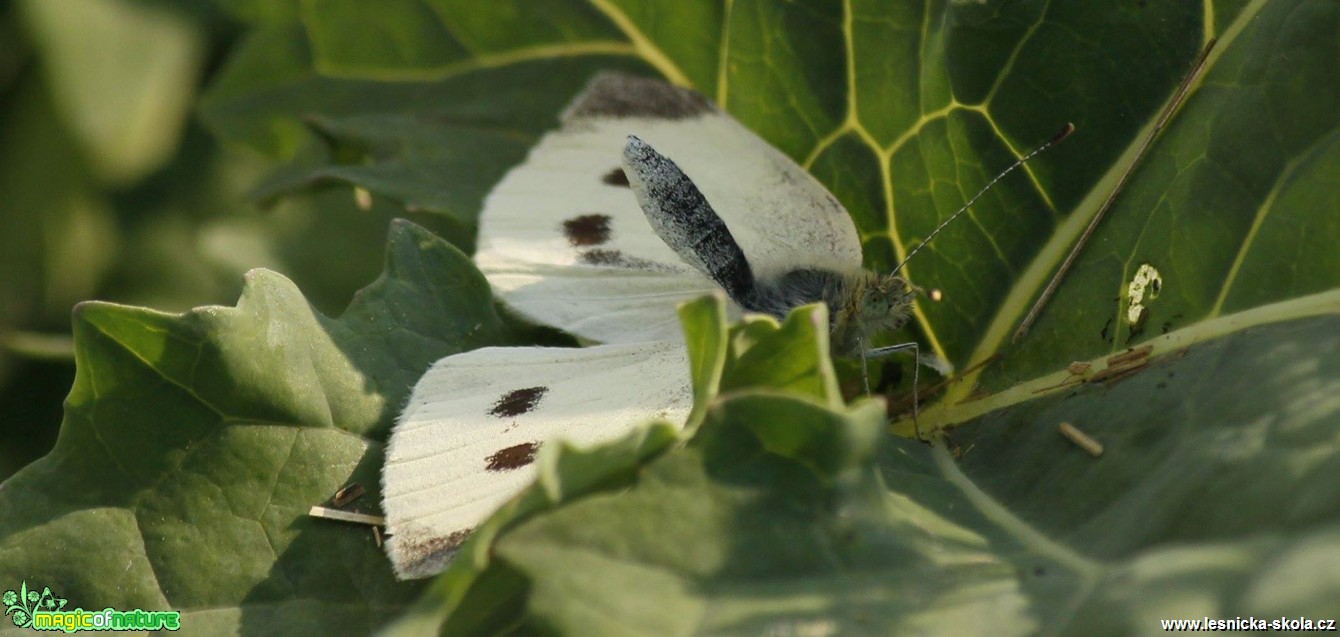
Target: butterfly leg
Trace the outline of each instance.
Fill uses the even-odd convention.
[[[858,337],[857,344],[857,349],[860,353],[860,366],[862,379],[866,396],[870,396],[872,393],[870,385],[867,360],[867,356],[863,338]]]
[[[867,358],[881,358],[893,354],[910,350],[914,355],[913,378],[913,415],[914,431],[918,440],[925,440],[922,436],[918,421],[919,402],[917,394],[917,390],[919,383],[919,374],[920,360],[918,342],[912,342],[877,348],[866,353],[862,347],[862,359],[863,365]],[[867,379],[867,393],[869,388]]]

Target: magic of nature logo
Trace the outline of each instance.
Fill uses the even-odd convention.
[[[17,627],[43,631],[59,631],[70,633],[78,631],[175,630],[180,629],[180,611],[148,611],[137,609],[123,611],[111,608],[99,610],[64,610],[68,600],[53,593],[49,587],[44,587],[39,591],[36,587],[29,589],[25,580],[17,590],[7,590],[0,594],[0,602],[5,606],[5,613]]]

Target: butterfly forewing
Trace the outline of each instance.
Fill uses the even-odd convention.
[[[627,137],[633,133],[680,166],[727,225],[757,277],[779,276],[800,266],[845,271],[860,269],[861,247],[854,225],[841,205],[801,167],[695,93],[654,80],[605,73],[595,78],[566,112],[560,129],[545,136],[522,165],[510,172],[487,199],[482,215],[477,262],[503,300],[524,316],[592,340],[614,342],[679,338],[674,309],[680,302],[708,293],[718,286],[678,256],[652,231],[631,190],[621,160]]]

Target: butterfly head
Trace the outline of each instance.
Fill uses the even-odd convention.
[[[830,306],[834,310],[832,329],[832,344],[837,351],[845,355],[853,355],[870,346],[870,339],[876,335],[898,330],[907,322],[917,289],[900,276],[864,271],[857,275],[848,277],[841,293]]]
[[[896,275],[867,273],[860,281],[856,290],[855,298],[859,320],[865,333],[871,334],[895,331],[903,326],[908,319],[916,290],[904,279]]]

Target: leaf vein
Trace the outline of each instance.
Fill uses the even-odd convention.
[[[662,73],[669,82],[680,86],[691,87],[692,83],[679,67],[637,27],[628,16],[608,0],[587,0],[591,5],[606,16],[629,40],[637,54]]]
[[[1234,260],[1226,275],[1215,302],[1206,318],[1219,317],[1229,292],[1233,285],[1262,225],[1273,210],[1275,201],[1279,193],[1286,184],[1290,182],[1296,169],[1315,153],[1328,145],[1334,135],[1319,136],[1319,137],[1287,163],[1258,209],[1251,226],[1240,245]]]

